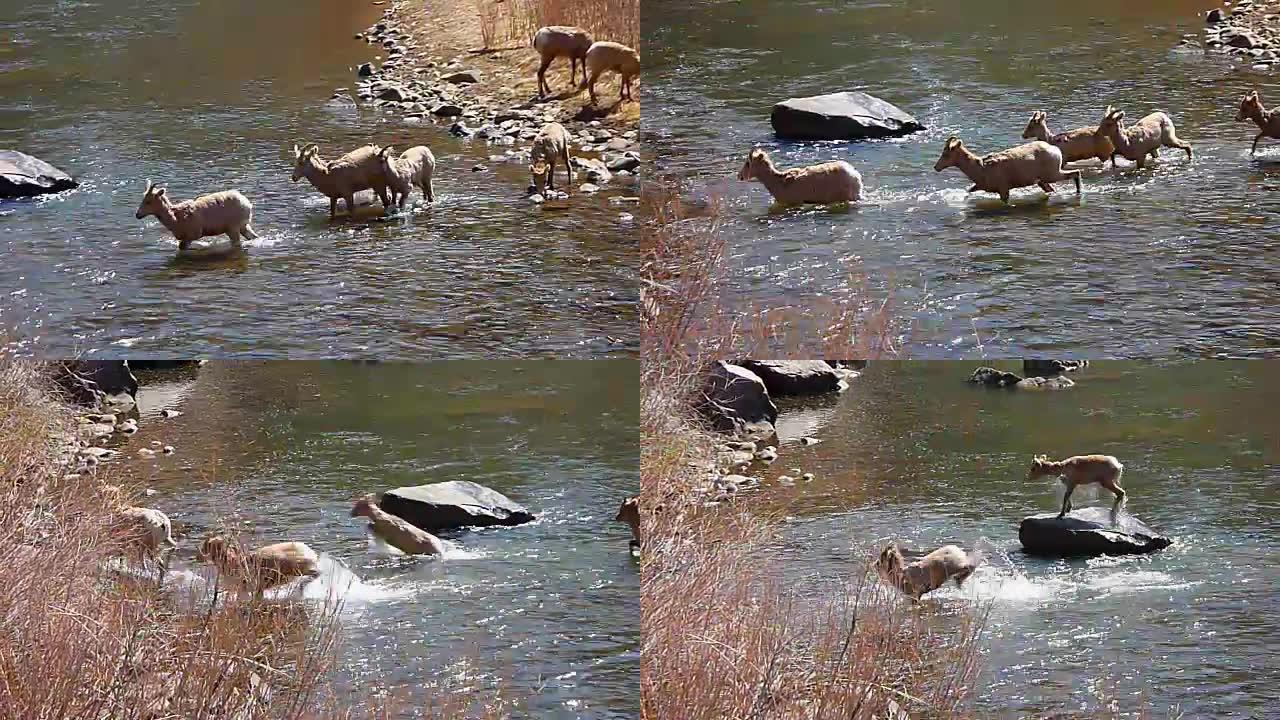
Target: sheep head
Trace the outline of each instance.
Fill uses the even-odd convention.
[[[138,220],[150,215],[158,215],[168,204],[167,198],[165,197],[166,189],[162,187],[157,187],[148,180],[146,190],[135,215]]]
[[[880,554],[875,566],[878,575],[897,587],[902,576],[902,571],[905,561],[896,543],[889,543]]]
[[[393,146],[387,146],[378,151],[378,157],[379,165],[386,174],[390,175],[393,171],[391,154],[394,150]]]
[[[1256,116],[1261,116],[1263,112],[1262,105],[1258,93],[1255,89],[1248,94],[1242,99],[1238,113],[1236,117],[1237,122],[1248,120]]]
[[[1022,139],[1031,139],[1048,135],[1047,120],[1046,114],[1042,111],[1034,111],[1022,135]]]
[[[377,506],[377,502],[376,498],[373,494],[369,494],[357,499],[354,504],[351,511],[350,516],[355,517],[359,516],[372,517],[373,511]]]
[[[1048,472],[1046,465],[1048,458],[1044,455],[1035,455],[1028,472],[1028,479],[1030,480],[1042,476]]]
[[[305,175],[308,168],[313,164],[312,159],[318,154],[318,146],[314,143],[309,143],[300,149],[296,144],[293,147],[296,162],[294,171],[292,175],[292,181],[297,182]]]
[[[738,175],[738,179],[742,181],[748,181],[759,176],[760,169],[769,165],[769,159],[767,154],[762,148],[753,148],[747,158]]]
[[[197,554],[198,559],[205,562],[211,562],[218,566],[222,566],[235,556],[235,550],[228,543],[227,539],[220,535],[207,537],[202,543]]]
[[[530,171],[536,192],[542,194],[548,182],[551,169],[547,162],[539,161],[529,166]]]
[[[935,171],[941,171],[949,167],[956,166],[958,159],[962,157],[966,151],[961,140],[955,136],[950,136],[946,141],[941,155],[935,166]]]
[[[1103,119],[1100,121],[1096,134],[1108,136],[1118,132],[1123,129],[1122,121],[1125,114],[1123,110],[1115,110],[1110,104],[1106,109]]]

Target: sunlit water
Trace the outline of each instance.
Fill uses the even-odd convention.
[[[989,614],[981,636],[982,673],[975,689],[979,714],[1024,718],[1062,710],[1093,715],[1114,704],[1128,717],[1144,704],[1158,718],[1174,707],[1189,717],[1265,718],[1280,702],[1274,681],[1274,645],[1280,634],[1280,522],[1280,421],[1274,401],[1280,385],[1280,362],[1097,364],[1078,376],[1077,388],[1057,393],[995,391],[969,386],[963,376],[973,363],[874,363],[839,401],[782,404],[782,436],[779,459],[770,468],[756,468],[764,487],[744,500],[752,507],[786,515],[779,558],[802,592],[817,601],[859,579],[867,561],[891,539],[924,552],[951,542],[982,553],[984,562],[960,590],[951,585],[927,596],[917,612],[949,628],[961,608]],[[1123,481],[1132,515],[1175,538],[1175,545],[1154,555],[1072,560],[1033,559],[1020,551],[1017,525],[1024,516],[1058,509],[1061,495],[1052,479],[1025,480],[1030,461],[1037,452],[1057,457],[1088,453],[1115,454],[1125,466]],[[1111,502],[1083,488],[1072,497],[1076,507]],[[813,472],[814,481],[781,487],[777,476]],[[801,434],[823,441],[808,447],[797,442]]]
[[[357,704],[371,692],[385,694],[408,709],[422,704],[436,683],[491,693],[498,686],[535,718],[635,718],[639,707],[639,567],[628,548],[629,529],[613,519],[620,501],[637,490],[637,367],[634,361],[455,362],[423,364],[287,363],[214,362],[197,370],[142,374],[140,431],[124,445],[126,481],[156,490],[145,502],[170,514],[179,544],[168,585],[208,594],[213,575],[194,558],[201,538],[218,529],[233,527],[252,543],[302,540],[322,554],[320,578],[271,591],[276,599],[320,603],[334,597],[343,601],[339,686]],[[501,491],[537,514],[536,522],[518,527],[441,533],[449,548],[442,559],[405,556],[366,533],[367,520],[348,515],[354,498],[394,487],[455,479],[472,480]],[[136,457],[154,441],[175,446],[175,454]],[[166,420],[158,411],[169,408],[184,414]]]
[[[1241,95],[1255,87],[1268,102],[1280,102],[1275,76],[1173,48],[1183,33],[1200,31],[1205,2],[1069,3],[812,1],[658,2],[646,16],[645,139],[659,151],[658,175],[682,181],[690,195],[723,199],[733,303],[804,307],[817,298],[859,291],[887,298],[913,357],[971,357],[981,347],[995,356],[1054,351],[1097,357],[1144,357],[1169,354],[1249,356],[1273,354],[1280,345],[1275,194],[1280,188],[1280,146],[1264,140],[1257,160],[1248,156],[1256,126],[1233,122]],[[1015,192],[1013,207],[1004,207],[995,195],[965,192],[971,183],[957,170],[933,171],[945,139],[954,133],[979,155],[1018,144],[1032,110],[1046,110],[1053,132],[1097,123],[1107,103],[1126,109],[1131,120],[1159,108],[1172,115],[1180,136],[1195,146],[1195,160],[1167,148],[1146,170],[1085,165],[1082,198],[1062,182],[1048,202],[1040,190]],[[904,139],[855,143],[799,143],[775,141],[769,123],[770,107],[783,98],[858,89],[897,103],[929,127]],[[849,209],[773,209],[764,187],[735,180],[751,146],[766,147],[782,167],[845,159],[862,172],[869,198]]]
[[[170,356],[449,357],[503,354],[576,356],[634,354],[638,348],[632,231],[608,197],[635,193],[635,188],[616,182],[604,193],[535,206],[524,198],[526,165],[489,161],[506,148],[451,138],[446,126],[408,125],[391,113],[328,109],[325,102],[336,87],[355,88],[354,66],[373,57],[376,49],[352,38],[382,12],[369,3],[301,2],[146,3],[133,0],[7,4],[0,13],[0,145],[37,155],[82,179],[82,188],[40,201],[0,202],[0,332],[26,352],[62,356],[77,352],[116,357],[144,353]],[[426,206],[415,191],[415,209],[389,222],[376,222],[380,208],[330,222],[327,199],[304,180],[291,184],[293,143],[318,142],[327,159],[365,143],[430,146],[437,159],[435,206]],[[262,238],[247,243],[247,253],[232,260],[175,260],[176,241],[154,218],[134,219],[147,179],[164,184],[175,200],[235,187],[254,203],[254,226]]]

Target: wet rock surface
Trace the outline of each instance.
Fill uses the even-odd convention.
[[[863,92],[838,92],[824,95],[788,99],[775,105],[771,114],[771,123],[777,137],[784,139],[807,140],[856,140],[902,136],[924,129],[923,125],[912,116],[886,101]]]
[[[384,511],[398,516],[427,531],[445,530],[465,527],[510,526],[531,522],[536,518],[533,513],[496,490],[468,481],[449,481],[423,485],[397,488],[383,494],[379,504]]]
[[[78,187],[79,183],[67,173],[36,157],[12,150],[0,150],[0,198],[8,199],[30,197],[60,192]]]
[[[1172,544],[1172,539],[1154,530],[1136,518],[1122,514],[1114,526],[1111,522],[1109,509],[1091,507],[1071,512],[1060,520],[1055,513],[1039,514],[1027,517],[1020,523],[1019,538],[1025,552],[1034,555],[1050,557],[1089,557],[1102,555],[1143,554],[1158,551]]]

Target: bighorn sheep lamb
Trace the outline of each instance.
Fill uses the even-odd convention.
[[[172,204],[166,194],[166,188],[156,186],[148,180],[144,197],[135,215],[138,220],[153,214],[170,231],[179,242],[179,251],[187,250],[191,243],[204,237],[226,234],[234,246],[240,246],[242,235],[251,239],[258,238],[257,233],[251,228],[252,204],[240,191],[223,191]]]
[[[1095,483],[1115,494],[1115,500],[1111,513],[1111,519],[1113,524],[1117,521],[1119,511],[1126,505],[1127,495],[1119,485],[1123,472],[1123,466],[1114,456],[1100,455],[1073,456],[1058,462],[1052,461],[1043,455],[1037,455],[1033,459],[1028,475],[1028,480],[1051,475],[1059,476],[1065,488],[1062,508],[1057,518],[1061,518],[1073,508],[1069,498],[1076,486]]]
[[[376,498],[371,494],[357,499],[351,511],[351,517],[363,516],[370,519],[373,532],[407,555],[443,555],[445,550],[444,544],[440,539],[399,517],[383,511],[377,504]]]
[[[1047,114],[1042,111],[1034,111],[1022,135],[1022,139],[1033,139],[1047,142],[1059,148],[1063,155],[1064,162],[1069,162],[1097,158],[1104,164],[1110,159],[1114,167],[1116,150],[1108,137],[1096,134],[1097,126],[1083,127],[1056,134],[1051,133],[1047,125]]]
[[[318,157],[318,146],[313,142],[300,149],[295,144],[293,149],[296,160],[292,181],[296,182],[305,176],[315,188],[330,198],[330,216],[335,218],[338,198],[345,199],[349,215],[354,212],[354,194],[367,189],[374,189],[385,208],[390,205],[387,193],[387,180],[378,157],[380,146],[368,145],[356,149],[331,162],[326,162]]]
[[[630,527],[633,537],[630,543],[630,548],[637,549],[640,547],[640,540],[641,534],[639,508],[639,497],[628,497],[623,501],[615,518],[615,521],[625,522]]]
[[[571,61],[571,83],[577,85],[577,67],[581,61],[583,80],[587,79],[586,55],[593,43],[591,35],[584,29],[571,26],[549,26],[538,29],[533,39],[532,46],[541,55],[541,63],[537,73],[539,88],[539,96],[543,97],[552,92],[545,78],[545,73],[554,60],[560,56],[568,56]]]
[[[800,168],[778,170],[763,149],[755,148],[750,153],[738,175],[738,180],[747,181],[758,178],[778,203],[788,205],[811,203],[824,204],[857,201],[861,199],[862,187],[862,176],[846,161],[832,161]]]
[[[432,179],[435,167],[435,157],[425,145],[412,147],[400,154],[398,158],[392,156],[393,147],[389,146],[381,149],[378,154],[379,163],[386,178],[392,204],[398,202],[399,208],[403,210],[414,185],[420,187],[426,202],[434,202]]]
[[[1280,114],[1273,110],[1269,111],[1265,109],[1256,89],[1242,99],[1236,121],[1252,120],[1262,131],[1254,138],[1251,150],[1251,155],[1255,155],[1258,142],[1264,137],[1269,137],[1275,139],[1280,139]]]
[[[573,173],[569,152],[570,141],[567,131],[561,124],[553,122],[543,126],[535,136],[530,153],[530,170],[536,191],[540,194],[546,189],[554,189],[554,169],[557,159],[561,159],[565,166],[568,179],[568,186],[572,191]]]
[[[210,536],[202,543],[198,555],[199,560],[210,562],[223,574],[227,575],[239,586],[260,595],[266,590],[298,577],[319,577],[318,554],[306,544],[299,542],[284,542],[265,546],[245,552],[222,536]]]
[[[895,542],[891,543],[881,553],[875,567],[878,575],[887,583],[895,587],[917,602],[924,594],[942,587],[948,580],[954,580],[957,587],[961,587],[964,580],[968,578],[981,562],[979,553],[967,553],[957,545],[945,545],[908,564]]]
[[[1177,138],[1173,122],[1167,114],[1159,111],[1151,113],[1127,128],[1123,125],[1124,111],[1114,109],[1108,106],[1096,133],[1110,139],[1119,153],[1127,159],[1136,163],[1138,168],[1143,168],[1147,155],[1158,158],[1158,149],[1162,146],[1172,147],[1185,150],[1188,160],[1192,158],[1193,152],[1191,146]]]
[[[1081,193],[1080,170],[1064,170],[1062,151],[1045,141],[1035,141],[980,157],[969,151],[957,137],[951,135],[946,142],[941,157],[935,165],[936,172],[951,167],[957,167],[975,183],[969,191],[980,190],[999,194],[1004,203],[1008,203],[1011,189],[1036,185],[1046,192],[1053,192],[1052,182],[1071,179],[1075,182],[1077,194]]]
[[[633,78],[639,74],[640,64],[640,52],[619,43],[607,41],[597,41],[590,46],[585,57],[586,68],[589,73],[589,79],[585,79],[577,91],[588,88],[593,106],[598,103],[594,87],[600,75],[609,69],[619,73],[621,77],[620,100],[632,99],[631,90]]]
[[[110,532],[112,537],[118,544],[119,549],[127,555],[139,558],[145,570],[149,562],[157,565],[160,583],[166,573],[167,556],[169,551],[177,545],[172,536],[171,521],[164,512],[150,508],[132,506],[125,501],[121,489],[114,485],[105,485],[99,491],[106,506],[112,513]]]

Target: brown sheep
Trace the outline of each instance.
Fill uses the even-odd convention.
[[[1058,516],[1059,520],[1073,508],[1070,499],[1072,493],[1077,486],[1095,483],[1115,494],[1115,500],[1111,514],[1112,524],[1117,522],[1119,512],[1127,502],[1127,493],[1119,486],[1123,471],[1123,465],[1115,457],[1107,455],[1096,455],[1074,456],[1061,461],[1051,461],[1044,455],[1035,455],[1027,476],[1029,480],[1045,476],[1059,476],[1065,488],[1062,508]]]

